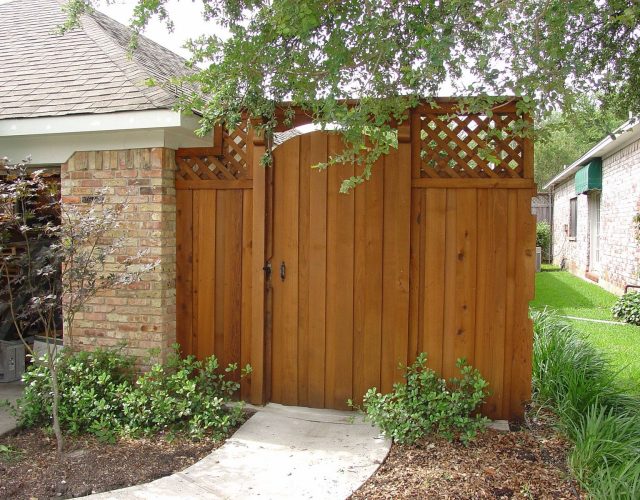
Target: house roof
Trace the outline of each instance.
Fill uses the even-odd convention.
[[[633,141],[640,139],[640,117],[632,117],[613,132],[613,134],[607,136],[583,155],[571,164],[565,167],[563,171],[558,174],[545,184],[543,188],[545,190],[568,179],[576,173],[580,168],[588,163],[595,158],[607,156],[621,149]]]
[[[61,9],[62,2],[55,0],[14,0],[0,5],[0,115],[0,119],[42,117],[172,108],[180,89],[170,85],[149,87],[144,82],[151,78],[163,83],[173,76],[188,74],[184,59],[153,41],[141,36],[132,58],[128,53],[130,29],[96,10],[82,16],[80,27],[62,35],[54,33],[55,28],[65,21],[66,15]]]

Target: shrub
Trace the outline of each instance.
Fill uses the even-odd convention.
[[[125,421],[124,429],[127,434],[136,435],[150,434],[162,430],[187,432],[192,438],[200,438],[207,432],[211,432],[217,437],[227,434],[232,427],[238,423],[244,410],[238,405],[226,410],[225,404],[240,387],[238,382],[226,379],[225,375],[237,371],[237,365],[231,364],[220,374],[218,360],[213,356],[203,361],[197,361],[192,355],[182,359],[176,350],[169,358],[166,365],[155,365],[138,379],[134,390],[124,396],[123,405]],[[247,367],[242,373],[248,373],[251,369]]]
[[[551,233],[551,227],[549,223],[545,221],[539,221],[536,226],[536,246],[541,247],[542,251],[542,257],[543,261],[548,262],[550,261]]]
[[[363,409],[368,419],[380,427],[387,436],[392,437],[397,443],[413,443],[428,434],[434,433],[450,440],[459,439],[465,444],[475,437],[478,431],[484,428],[487,419],[474,413],[483,402],[488,394],[488,383],[483,379],[478,371],[467,365],[464,360],[458,360],[457,365],[461,373],[461,379],[454,378],[447,381],[438,377],[434,371],[426,367],[426,354],[422,352],[411,366],[406,367],[404,377],[407,383],[396,383],[391,393],[383,395],[371,387],[363,397]]]
[[[607,359],[575,330],[547,311],[537,311],[532,314],[534,323],[533,390],[534,400],[540,405],[547,407],[557,415],[560,428],[574,445],[569,455],[569,464],[573,473],[587,491],[595,498],[639,498],[640,486],[640,398],[626,390],[617,380],[617,374],[611,367]]]
[[[635,325],[640,325],[640,293],[636,292],[629,292],[620,297],[616,302],[612,308],[613,316],[626,322]]]
[[[176,349],[165,364],[154,364],[149,371],[136,378],[133,358],[113,350],[102,350],[61,354],[56,361],[59,371],[60,401],[59,415],[62,429],[75,434],[88,432],[103,440],[114,441],[118,435],[142,436],[161,432],[185,432],[193,438],[201,438],[207,433],[217,437],[226,434],[240,419],[243,411],[241,405],[228,408],[224,405],[239,387],[239,382],[227,380],[226,375],[238,369],[233,364],[220,373],[217,359],[213,357],[198,362],[192,355],[182,359]],[[27,427],[50,425],[52,397],[48,363],[34,363],[24,377],[25,385],[20,424]],[[241,373],[250,372],[248,365]]]

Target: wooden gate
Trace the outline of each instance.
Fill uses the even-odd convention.
[[[339,135],[318,131],[292,138],[275,149],[272,169],[256,166],[265,146],[242,131],[224,138],[222,152],[196,160],[192,150],[178,153],[178,336],[185,352],[203,356],[214,352],[224,362],[251,363],[255,371],[242,389],[242,397],[258,404],[267,401],[314,407],[345,408],[347,398],[359,399],[370,386],[386,392],[402,377],[397,364],[411,362],[420,351],[428,352],[430,366],[446,377],[454,376],[456,358],[464,357],[488,378],[493,393],[483,412],[496,419],[522,416],[522,402],[530,398],[532,326],[528,316],[528,302],[533,296],[535,222],[530,209],[534,192],[531,143],[510,133],[516,118],[514,102],[501,106],[491,117],[453,114],[452,103],[443,102],[440,108],[421,107],[413,110],[410,122],[399,127],[399,147],[377,162],[372,179],[347,196],[338,193],[341,180],[354,174],[352,165],[336,165],[323,172],[309,168],[341,150]],[[231,172],[232,179],[216,162],[227,168],[231,157],[243,167]],[[270,279],[265,280],[264,265],[271,266]]]

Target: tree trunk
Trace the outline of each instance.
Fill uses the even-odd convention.
[[[50,372],[52,387],[52,391],[53,395],[52,404],[53,429],[57,443],[57,454],[59,459],[63,453],[64,443],[60,425],[59,414],[59,406],[60,396],[59,392],[57,367],[55,361],[56,361],[57,353],[53,356],[50,347],[49,350],[48,363]],[[54,346],[54,351],[58,351],[57,350]]]

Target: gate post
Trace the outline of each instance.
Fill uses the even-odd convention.
[[[252,368],[250,400],[252,404],[262,405],[266,402],[265,379],[265,278],[263,269],[265,265],[266,223],[266,168],[261,165],[261,160],[265,152],[265,146],[264,135],[252,128],[251,132],[253,148],[249,159],[252,164],[253,178],[252,251],[251,273],[252,279],[251,349],[251,364]]]

